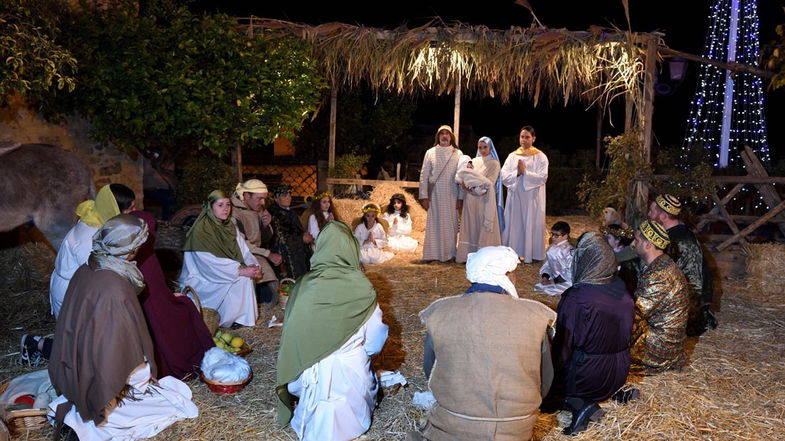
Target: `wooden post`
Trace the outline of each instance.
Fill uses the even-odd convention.
[[[721,251],[735,242],[753,232],[754,230],[774,217],[785,209],[785,201],[783,201],[769,211],[769,212],[762,216],[756,221],[749,225],[738,233],[733,236],[722,243],[717,247],[717,251]]]
[[[644,78],[643,105],[643,144],[645,155],[647,162],[651,163],[652,125],[653,117],[654,85],[656,74],[657,48],[657,37],[653,36],[646,39],[646,57]]]
[[[239,182],[243,182],[243,175],[242,154],[242,150],[240,144],[236,143],[234,148],[231,153],[231,157],[233,168]]]
[[[602,141],[602,131],[603,119],[602,106],[598,104],[597,106],[596,123],[596,145],[595,166],[597,171],[601,170]]]
[[[459,139],[460,117],[461,95],[461,83],[460,79],[457,79],[455,87],[455,96],[454,113],[453,132],[455,136],[455,142],[459,147]]]
[[[625,95],[625,120],[624,133],[629,132],[632,128],[633,114],[635,110],[634,107],[634,99],[631,93],[627,92]]]
[[[337,88],[335,82],[331,89],[330,112],[329,135],[328,171],[328,174],[333,172],[335,165],[336,135],[337,105]],[[332,184],[328,184],[328,191],[332,192]]]

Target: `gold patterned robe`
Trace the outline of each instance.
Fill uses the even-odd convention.
[[[655,259],[650,265],[644,267],[639,277],[635,298],[635,317],[631,350],[633,369],[644,373],[654,373],[683,366],[686,361],[685,346],[689,301],[689,290],[685,276],[668,255],[664,254]]]

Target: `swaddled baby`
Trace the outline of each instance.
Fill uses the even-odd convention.
[[[456,183],[460,185],[463,184],[469,192],[477,196],[481,196],[487,193],[489,189],[493,184],[485,177],[481,173],[474,169],[471,159],[468,155],[463,155],[458,162],[458,170],[455,179]]]

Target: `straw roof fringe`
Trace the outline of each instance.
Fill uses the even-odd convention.
[[[605,103],[622,94],[631,93],[636,101],[641,96],[645,51],[642,43],[648,39],[659,43],[661,34],[626,33],[618,30],[593,26],[589,31],[577,32],[560,29],[512,27],[506,30],[493,30],[483,26],[474,26],[458,23],[449,26],[434,22],[412,29],[404,27],[388,30],[338,23],[328,23],[315,26],[270,19],[252,17],[239,19],[240,27],[250,35],[263,35],[268,38],[292,36],[308,41],[329,84],[349,88],[368,83],[372,89],[411,96],[452,93],[457,81],[461,81],[463,95],[496,97],[506,104],[512,96],[531,99],[535,105],[542,99],[551,104],[577,102],[593,104],[599,100]]]

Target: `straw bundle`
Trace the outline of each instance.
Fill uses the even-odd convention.
[[[40,287],[48,286],[50,276],[54,268],[54,253],[48,245],[38,242],[27,242],[19,246],[8,249],[0,250],[0,286],[9,289],[13,292],[21,292]]]
[[[751,288],[764,294],[781,294],[785,285],[785,274],[782,270],[782,263],[785,262],[785,245],[779,244],[768,243],[766,244],[750,244],[743,248],[743,252],[746,258],[747,278],[747,282]]]

